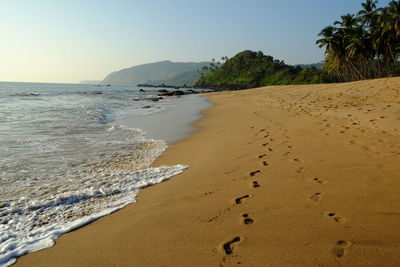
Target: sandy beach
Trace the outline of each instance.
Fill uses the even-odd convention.
[[[195,124],[197,131],[190,136],[174,144],[156,161],[154,165],[188,164],[189,169],[168,181],[145,189],[139,194],[138,202],[59,238],[52,248],[32,253],[18,259],[15,266],[399,266],[400,226],[400,77],[340,84],[292,86],[278,86],[228,92],[205,94],[214,105],[203,112],[205,116]]]

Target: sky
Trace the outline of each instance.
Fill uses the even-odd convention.
[[[77,83],[83,80],[101,80],[111,72],[136,65],[166,60],[182,62],[195,61],[207,61],[225,56],[232,57],[237,53],[247,49],[263,52],[289,64],[303,64],[321,62],[325,53],[315,45],[317,35],[323,28],[347,13],[356,13],[360,8],[362,0],[200,0],[34,0],[0,0],[0,81],[58,82]],[[379,5],[386,5],[390,0],[381,0]]]

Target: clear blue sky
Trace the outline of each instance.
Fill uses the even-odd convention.
[[[101,80],[110,72],[135,65],[163,60],[182,61],[205,61],[223,56],[230,57],[245,49],[259,50],[291,64],[320,62],[323,58],[323,51],[315,46],[318,32],[324,27],[339,19],[342,14],[357,12],[361,5],[362,0],[161,0],[63,0],[1,0],[0,5],[0,81],[77,82],[88,79]],[[386,5],[390,0],[381,0],[380,4]]]

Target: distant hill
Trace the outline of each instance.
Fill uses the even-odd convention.
[[[210,62],[202,62],[198,63],[194,62],[180,62],[163,61],[135,66],[129,68],[114,72],[108,75],[101,83],[105,84],[122,85],[128,85],[147,84],[158,85],[163,83],[169,85],[180,86],[185,84],[190,86],[193,85],[196,80],[200,78],[201,73],[198,70],[204,66],[208,66]]]
[[[287,65],[282,61],[274,59],[272,56],[267,56],[260,52],[255,52],[248,50],[239,53],[225,62],[221,67],[213,70],[203,77],[196,81],[195,87],[203,88],[224,89],[238,89],[251,88],[270,85],[304,84],[321,83],[326,81],[325,75],[323,71],[319,70],[315,67],[305,68],[298,66]]]
[[[103,82],[99,80],[84,80],[79,83],[84,84],[96,84],[94,85],[100,84]]]
[[[325,63],[323,62],[318,62],[320,63],[304,64],[299,64],[295,66],[299,66],[303,68],[307,68],[314,67],[320,70],[321,70]]]

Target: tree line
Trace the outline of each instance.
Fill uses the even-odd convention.
[[[320,39],[315,42],[321,48],[325,48],[325,63],[323,68],[329,75],[333,82],[343,82],[394,76],[399,75],[400,38],[400,1],[393,0],[385,7],[377,8],[378,1],[374,0],[368,0],[361,4],[362,8],[358,13],[343,15],[340,20],[325,28],[319,33]]]
[[[198,70],[196,71],[200,73],[200,78],[202,78],[209,73],[215,71],[221,67],[229,58],[227,56],[223,56],[224,57],[221,57],[222,64],[220,61],[216,61],[215,58],[212,58],[212,59],[209,66],[204,66],[200,69],[196,69]]]
[[[219,90],[234,90],[271,85],[304,84],[321,83],[326,81],[322,71],[314,67],[303,68],[299,66],[295,66],[287,65],[282,61],[275,59],[271,56],[264,55],[261,51],[255,52],[256,51],[245,50],[230,58],[222,57],[223,64],[214,63],[216,60],[212,60],[210,66],[202,67],[206,73],[201,75],[200,79],[196,81],[194,86],[198,88],[207,88]]]

